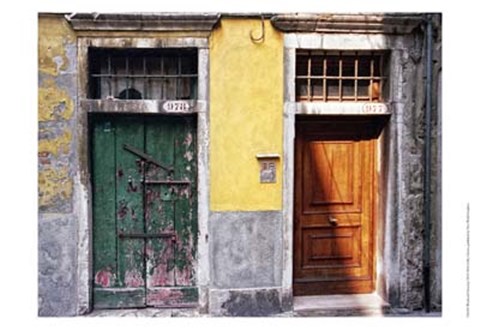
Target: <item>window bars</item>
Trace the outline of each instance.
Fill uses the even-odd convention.
[[[198,69],[197,50],[188,48],[176,49],[121,49],[89,48],[89,98],[96,99],[140,99],[163,100],[183,100],[196,98],[198,77]]]
[[[384,74],[384,66],[385,54],[382,52],[362,52],[358,51],[354,52],[340,51],[297,50],[296,57],[296,98],[297,102],[306,101],[321,101],[325,102],[330,101],[355,101],[382,102],[384,98],[384,89],[386,81],[386,77]]]

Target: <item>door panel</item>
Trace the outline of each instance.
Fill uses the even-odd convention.
[[[374,143],[373,135],[366,134],[365,126],[340,121],[333,124],[331,119],[322,122],[303,124],[298,122],[295,146],[295,198],[294,251],[294,294],[300,295],[315,294],[363,293],[374,291],[374,257],[373,253],[374,215],[373,209]]]
[[[178,129],[175,134],[176,138],[174,151],[174,155],[176,160],[176,178],[180,182],[173,187],[176,198],[175,217],[175,230],[177,234],[177,238],[175,254],[175,286],[188,286],[192,281],[194,275],[192,271],[195,267],[196,260],[193,253],[196,240],[195,232],[198,233],[197,223],[192,216],[192,211],[197,203],[196,194],[192,193],[197,189],[196,180],[192,180],[193,173],[196,173],[196,167],[194,143],[194,138],[192,134],[192,130]]]
[[[304,247],[303,256],[303,268],[306,269],[310,268],[323,269],[360,266],[361,246],[360,242],[361,238],[361,234],[360,225],[356,226],[343,226],[340,228],[327,228],[323,227],[307,228],[302,228],[302,239]]]
[[[314,140],[309,140],[304,143],[303,148],[304,161],[303,174],[304,193],[303,204],[303,213],[308,214],[328,214],[332,212],[343,213],[361,213],[362,172],[363,162],[359,154],[359,144],[348,141],[326,141],[322,142]]]
[[[116,245],[117,238],[116,227],[116,200],[115,191],[110,187],[115,187],[115,140],[110,123],[102,123],[94,126],[93,131],[94,138],[92,145],[92,163],[99,164],[103,164],[92,172],[92,181],[96,183],[93,187],[93,211],[96,219],[93,234],[93,239],[95,243],[95,253],[93,254],[95,267],[94,282],[96,288],[108,288],[116,286],[117,260],[116,249],[109,248]]]
[[[354,144],[350,142],[340,143],[342,142],[310,142],[305,146],[311,149],[307,153],[306,161],[310,163],[305,174],[307,176],[304,181],[311,190],[309,196],[307,194],[308,204],[316,205],[318,206],[328,204],[349,204],[353,203],[354,192],[353,185],[353,177],[354,171],[359,167],[354,167],[352,162],[353,160]],[[314,185],[313,182],[317,182],[322,179],[322,185]]]
[[[174,261],[175,248],[173,237],[164,239],[151,239],[147,240],[147,266],[146,275],[149,288],[156,287],[175,286]],[[174,233],[174,202],[171,195],[171,186],[164,184],[155,184],[146,184],[146,233],[162,232],[167,233]],[[174,164],[173,148],[175,140],[175,125],[170,125],[157,129],[154,123],[150,122],[146,124],[146,153],[150,155],[155,155],[159,163],[169,168],[173,168]],[[145,181],[147,182],[172,180],[172,176],[171,172],[157,165],[150,163],[145,164],[146,170]]]
[[[92,122],[92,166],[94,249],[94,307],[101,308],[190,305],[197,303],[198,293],[195,284],[196,237],[197,233],[196,194],[196,160],[195,121],[193,117],[166,117],[98,116]]]
[[[139,149],[144,149],[144,130],[142,121],[129,118],[123,118],[116,121],[115,126],[116,193],[117,205],[117,230],[118,234],[127,233],[142,233],[144,229],[143,198],[143,189],[141,182],[143,175],[141,165],[137,160],[137,156],[124,149],[124,145],[127,144]],[[144,289],[144,252],[145,242],[140,239],[125,237],[123,238],[119,237],[117,244],[118,276],[118,287]]]

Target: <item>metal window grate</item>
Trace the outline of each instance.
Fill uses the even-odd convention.
[[[356,51],[352,52],[342,51],[334,52],[330,51],[306,50],[297,50],[296,57],[296,101],[358,101],[381,102],[384,98],[384,89],[386,81],[386,77],[384,74],[384,67],[385,53],[381,52],[372,52]]]
[[[96,99],[106,99],[110,98],[125,99],[179,100],[196,99],[198,75],[197,49],[125,49],[89,48],[89,98]]]

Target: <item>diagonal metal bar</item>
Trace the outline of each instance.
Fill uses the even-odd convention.
[[[173,168],[162,165],[151,156],[127,144],[124,144],[123,147],[124,149],[149,162],[158,166],[163,169],[167,171],[172,172],[174,171]]]

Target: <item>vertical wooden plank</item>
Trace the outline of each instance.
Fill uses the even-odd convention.
[[[93,181],[93,246],[94,251],[93,255],[94,261],[94,287],[99,288],[109,288],[115,286],[117,270],[116,257],[115,196],[115,145],[114,128],[110,120],[96,120],[93,125],[92,149]]]
[[[117,231],[127,233],[144,233],[143,198],[143,186],[140,181],[143,177],[142,170],[142,165],[139,157],[124,149],[125,144],[140,150],[144,150],[144,136],[143,119],[123,117],[118,119],[116,130],[116,173],[117,207],[116,211],[117,221]],[[144,288],[144,239],[123,238],[118,240],[118,260],[119,286],[129,288]]]
[[[326,53],[324,53],[323,62],[323,101],[326,102],[327,98],[327,78],[326,80],[327,74],[327,60]]]
[[[369,93],[369,101],[371,102],[373,99],[373,84],[374,68],[374,64],[373,51],[370,60],[370,76]]]
[[[170,286],[174,286],[174,241],[169,238],[156,238],[147,240],[147,257],[146,264],[147,288]],[[172,186],[163,184],[152,184],[146,186],[146,208],[145,212],[147,233],[174,232],[174,201],[172,197]],[[150,155],[161,164],[167,167],[173,167],[174,163],[174,128],[171,124],[172,119],[162,118],[146,118],[145,131],[146,153]],[[172,178],[171,173],[153,164],[147,164],[146,180],[165,180]]]
[[[382,54],[380,55],[379,66],[379,78],[380,76],[379,85],[379,97],[378,101],[381,102],[385,101],[384,100],[383,90],[384,82],[384,54]]]
[[[342,80],[343,74],[342,70],[343,65],[342,52],[340,52],[339,61],[339,100],[342,101],[343,93],[343,78]]]
[[[354,78],[354,89],[355,103],[358,99],[358,54],[359,53],[355,52],[355,57]]]
[[[310,101],[312,100],[312,95],[311,76],[311,70],[312,54],[310,51],[309,53],[307,65],[307,100]]]
[[[189,181],[190,185],[179,185],[175,187],[176,208],[175,209],[175,229],[178,235],[175,254],[175,284],[178,286],[190,286],[194,285],[195,274],[196,246],[198,228],[197,227],[196,200],[196,147],[195,120],[191,117],[184,117],[176,124],[175,143],[175,179],[182,181]]]

